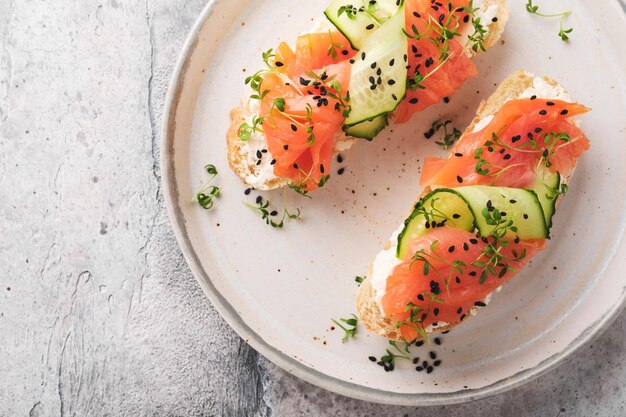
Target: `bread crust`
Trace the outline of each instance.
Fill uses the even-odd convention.
[[[376,300],[370,277],[372,269],[371,264],[365,279],[360,286],[355,299],[356,305],[356,313],[363,325],[369,330],[391,340],[402,340],[402,336],[395,327],[395,322],[382,312]],[[532,87],[535,76],[522,70],[518,70],[501,82],[495,92],[487,99],[482,101],[478,108],[476,116],[462,135],[466,135],[472,133],[477,123],[485,117],[496,114],[506,101],[519,97],[527,88]],[[434,329],[428,333],[447,331],[461,323],[461,321]],[[466,315],[463,321],[473,316],[478,312],[478,308],[474,307]],[[556,81],[548,77],[543,77],[544,81],[553,86],[560,86]],[[427,188],[422,193],[417,201],[430,192],[431,188]],[[388,249],[393,242],[387,242],[384,249]]]
[[[236,108],[232,110],[230,114],[231,124],[227,133],[228,158],[229,164],[233,170],[242,180],[247,185],[254,188],[262,190],[268,190],[278,188],[287,184],[287,180],[283,178],[273,178],[266,181],[262,184],[251,184],[248,180],[248,178],[258,173],[259,167],[254,164],[247,158],[245,149],[246,145],[237,135],[239,128],[243,122],[250,119],[254,114],[250,107],[249,101],[246,101]],[[489,22],[488,26],[488,32],[484,39],[484,47],[488,48],[494,45],[499,39],[504,30],[507,21],[509,16],[506,0],[483,0],[484,7],[488,7],[495,4],[499,5],[496,22]],[[341,151],[347,150],[359,139],[351,138],[342,134],[336,138],[334,153],[335,157]],[[476,52],[470,51],[471,55],[474,56],[482,52],[480,50]]]

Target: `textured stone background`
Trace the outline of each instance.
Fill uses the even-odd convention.
[[[144,0],[0,0],[0,265],[0,416],[399,416],[624,416],[626,400],[626,316],[622,316],[604,335],[556,371],[508,394],[466,405],[423,409],[379,406],[337,396],[303,382],[281,371],[244,344],[216,313],[189,272],[173,237],[159,192],[158,131],[166,85],[185,36],[206,1]]]

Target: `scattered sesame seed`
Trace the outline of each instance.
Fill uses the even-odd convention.
[[[459,183],[463,183],[463,178],[457,175],[457,182]]]
[[[554,102],[550,101],[546,102],[546,105],[549,106],[554,106],[555,104]]]
[[[249,195],[251,193],[252,189],[253,188],[248,188],[244,190],[244,194],[247,195]]]
[[[344,168],[340,168],[337,172],[338,175],[342,175],[343,174],[345,170]]]
[[[373,356],[369,356],[368,359],[373,362],[376,362],[377,360],[377,358]]]
[[[565,109],[561,111],[560,114],[561,115],[566,115],[568,114],[568,110],[566,109]]]
[[[540,113],[538,114],[542,115],[546,115],[547,113],[547,111],[545,109],[538,112]]]

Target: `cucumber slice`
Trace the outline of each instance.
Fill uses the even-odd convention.
[[[375,118],[371,120],[365,121],[355,125],[351,126],[345,126],[343,130],[345,131],[346,135],[356,138],[362,138],[370,141],[374,139],[374,137],[388,126],[388,118],[387,114],[384,114]]]
[[[416,239],[425,235],[434,227],[440,227],[442,223],[449,227],[459,228],[467,231],[471,231],[475,230],[474,216],[468,204],[461,195],[454,190],[450,189],[438,189],[428,194],[417,203],[412,213],[406,221],[404,228],[399,235],[396,256],[400,259],[404,259],[408,252],[410,243]]]
[[[352,126],[393,111],[405,96],[407,72],[406,65],[408,40],[403,31],[405,23],[404,7],[400,7],[398,12],[375,32],[366,39],[352,67],[350,87],[350,101],[351,111],[345,122],[346,126]]]
[[[489,225],[483,213],[484,209],[492,207],[505,214],[503,218],[512,220],[518,231],[514,235],[518,236],[523,239],[542,238],[549,238],[549,230],[546,224],[544,213],[537,195],[534,191],[526,189],[484,186],[469,186],[456,188],[455,191],[465,199],[474,215],[476,226],[482,236],[490,236],[496,226]]]
[[[324,13],[329,20],[349,41],[353,49],[360,50],[366,38],[379,28],[382,24],[397,12],[399,5],[399,0],[377,0],[373,2],[368,0],[333,0]]]
[[[546,224],[548,228],[552,228],[553,221],[552,221],[555,211],[556,203],[558,195],[557,192],[561,186],[561,177],[559,173],[540,173],[532,189],[537,195],[544,212]]]
[[[511,219],[518,230],[509,237],[518,236],[522,239],[543,238],[549,238],[549,229],[546,224],[546,218],[537,194],[533,190],[501,187],[481,186],[468,186],[451,189],[438,189],[433,191],[420,200],[407,220],[403,229],[399,235],[396,254],[396,258],[403,259],[407,256],[411,242],[425,235],[434,227],[453,227],[472,232],[477,229],[482,236],[490,236],[496,226],[488,224],[482,210],[492,207],[499,210],[504,219]]]

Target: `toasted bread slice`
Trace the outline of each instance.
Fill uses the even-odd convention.
[[[228,159],[231,167],[249,187],[261,190],[266,190],[278,188],[287,184],[287,180],[273,175],[273,170],[268,165],[269,160],[257,165],[257,159],[253,157],[257,150],[267,149],[266,141],[264,146],[264,139],[261,134],[247,142],[241,141],[237,135],[240,125],[253,117],[257,113],[249,101],[244,101],[241,106],[232,110],[230,115],[231,125],[227,133]],[[489,11],[491,6],[496,12],[489,22],[481,22],[488,30],[483,42],[485,49],[493,46],[500,38],[509,16],[506,0],[484,0],[483,5],[484,10]],[[340,132],[336,139],[334,151],[335,155],[350,148],[358,140],[347,136]],[[472,57],[483,51],[467,51]]]
[[[390,318],[385,316],[378,303],[370,278],[372,269],[370,265],[366,278],[359,288],[356,298],[356,312],[361,322],[368,330],[392,340],[401,340],[401,334],[395,327],[395,322]],[[535,87],[536,76],[520,70],[505,79],[491,96],[480,104],[476,116],[462,135],[473,133],[475,127],[480,121],[497,113],[506,101],[518,98],[527,90]],[[555,80],[543,76],[542,80],[561,94],[568,94]],[[427,329],[428,333],[447,331],[461,322],[442,325],[435,328]],[[472,317],[477,313],[478,309],[474,306],[464,318]],[[385,245],[385,249],[389,248],[395,243],[390,241]],[[420,199],[432,190],[427,189],[421,194]],[[493,293],[487,296],[484,302],[488,303]],[[559,98],[557,97],[541,97],[545,98]]]

